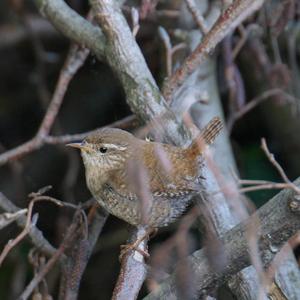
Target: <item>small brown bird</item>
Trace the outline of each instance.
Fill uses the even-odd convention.
[[[90,135],[80,143],[73,143],[67,145],[80,149],[85,167],[87,185],[94,197],[108,212],[133,225],[146,225],[152,228],[156,228],[168,225],[183,213],[192,198],[201,188],[201,180],[203,180],[199,175],[199,167],[203,161],[204,142],[207,146],[213,142],[222,128],[222,124],[219,118],[215,116],[203,130],[201,135],[186,149],[166,144],[142,140],[123,130],[112,128],[104,128]]]

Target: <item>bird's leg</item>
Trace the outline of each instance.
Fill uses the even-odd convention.
[[[123,245],[121,245],[121,250],[119,258],[119,259],[121,262],[123,258],[129,251],[133,251],[133,250],[138,252],[146,258],[149,258],[150,255],[149,255],[148,251],[145,251],[139,248],[140,243],[144,241],[147,237],[150,238],[150,236],[154,234],[155,235],[158,229],[148,228],[145,233],[145,234],[138,238],[137,239],[134,243]]]

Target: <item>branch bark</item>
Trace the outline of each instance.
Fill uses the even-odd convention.
[[[136,42],[119,5],[114,1],[108,0],[96,1],[90,1],[95,13],[95,17],[102,29],[107,39],[106,52],[105,52],[107,61],[120,80],[126,94],[127,102],[135,114],[145,122],[150,121],[153,123],[155,129],[159,132],[160,136],[167,136],[169,141],[182,144],[190,137],[188,132],[170,109],[162,96],[154,79],[148,68],[143,55],[139,47]]]
[[[283,190],[270,200],[249,218],[226,233],[221,240],[226,260],[226,266],[223,272],[213,270],[207,259],[206,253],[207,249],[204,249],[194,252],[189,258],[190,269],[193,270],[193,276],[196,290],[199,294],[204,293],[208,293],[213,290],[227,280],[231,276],[251,264],[247,234],[248,229],[259,221],[259,227],[257,232],[257,236],[259,244],[259,251],[260,257],[265,268],[271,264],[276,254],[280,255],[279,251],[292,236],[300,230],[300,220],[299,216],[300,210],[300,203],[293,190]],[[177,299],[175,284],[175,275],[173,274],[161,284],[157,291],[150,294],[144,298],[148,300],[161,299]],[[300,184],[300,177],[294,182],[299,188]]]
[[[39,9],[41,14],[49,19],[55,28],[66,36],[80,45],[84,46],[94,51],[99,59],[105,59],[104,55],[106,46],[106,39],[102,33],[101,29],[93,25],[78,14],[67,5],[64,1],[60,0],[50,0],[52,1],[44,0],[35,0],[35,3]]]

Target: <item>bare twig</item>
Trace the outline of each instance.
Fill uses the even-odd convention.
[[[228,33],[232,31],[250,15],[258,9],[260,8],[264,1],[262,0],[237,0],[232,3],[221,15],[210,31],[206,34],[201,42],[197,47],[177,70],[164,86],[163,91],[164,96],[167,100],[171,100],[176,89],[183,84],[184,80],[206,59],[209,54],[216,46]]]
[[[28,207],[27,214],[26,223],[23,230],[21,232],[14,240],[10,240],[6,245],[1,253],[0,258],[0,266],[1,266],[5,258],[12,249],[28,234],[32,226],[35,226],[37,221],[37,214],[32,220],[32,213],[33,207],[36,201],[40,201],[36,199],[32,199]]]
[[[192,15],[195,22],[201,31],[203,35],[207,34],[209,30],[205,23],[205,21],[203,17],[198,10],[194,1],[195,0],[185,0],[186,3],[188,8]]]
[[[166,52],[166,63],[167,77],[171,76],[172,74],[172,46],[171,42],[170,37],[165,29],[161,26],[159,26],[158,31],[160,37],[163,42]]]
[[[14,239],[13,240],[9,240],[8,242],[1,253],[0,258],[0,266],[1,266],[4,260],[10,251],[21,241],[22,241],[29,232],[31,228],[31,227],[35,226],[38,219],[38,215],[37,214],[33,216],[32,221],[31,219],[32,211],[32,207],[29,206],[28,211],[27,220],[26,225],[19,235]]]
[[[135,38],[138,32],[140,27],[139,22],[139,13],[137,9],[133,7],[131,9],[132,28],[132,33]]]
[[[41,251],[48,256],[49,256],[53,255],[56,250],[48,241],[43,235],[43,234],[39,229],[34,226],[30,230],[28,234],[36,248],[37,248]],[[0,208],[4,210],[11,213],[16,212],[20,210],[20,208],[16,207],[11,201],[0,192]],[[16,221],[16,222],[20,227],[24,228],[26,224],[27,218],[24,216],[20,216]]]
[[[78,209],[78,206],[76,206],[72,204],[63,202],[57,199],[47,196],[43,196],[41,191],[37,193],[32,193],[28,196],[32,199],[29,204],[27,211],[27,215],[26,222],[24,228],[18,236],[13,240],[8,242],[6,246],[4,248],[0,256],[0,266],[1,266],[5,258],[12,249],[29,233],[32,227],[36,225],[38,215],[35,215],[32,219],[32,214],[33,208],[35,203],[41,201],[49,201],[59,206],[61,206],[70,207],[74,209]]]
[[[167,77],[169,77],[173,74],[172,68],[173,70],[172,65],[173,65],[172,61],[174,53],[179,50],[183,49],[187,46],[183,43],[176,44],[173,48],[170,37],[167,31],[161,26],[159,26],[158,31],[160,37],[163,42],[166,52],[166,69]]]
[[[278,183],[269,181],[261,180],[238,180],[238,184],[243,185],[251,185],[253,186],[240,188],[239,191],[241,192],[248,192],[260,190],[271,189],[292,189],[295,193],[300,195],[300,188],[296,186],[293,182],[290,181],[283,169],[280,165],[276,160],[274,156],[270,151],[267,146],[265,138],[262,138],[261,142],[261,146],[265,154],[271,163],[277,170],[284,182],[285,183]]]
[[[242,23],[238,28],[240,33],[241,37],[235,46],[233,50],[232,55],[233,59],[235,60],[243,47],[245,44],[251,32],[259,29],[259,26],[256,24],[251,24],[245,28],[244,27]]]
[[[171,237],[161,244],[158,248],[151,256],[151,269],[150,278],[148,278],[148,286],[150,291],[153,291],[153,287],[158,286],[157,277],[160,277],[162,272],[171,261],[171,256],[172,250],[176,250],[179,260],[185,259],[187,255],[186,250],[188,233],[190,229],[195,222],[200,213],[198,206],[194,206],[186,215],[184,215],[180,221],[179,226],[175,233]],[[149,287],[149,280],[152,287]]]
[[[63,241],[60,246],[54,254],[40,271],[40,272],[35,275],[29,284],[24,291],[20,296],[18,299],[20,300],[24,300],[28,299],[31,294],[36,286],[38,285],[45,276],[52,268],[57,261],[61,256],[63,254],[67,247],[69,247],[77,233],[79,224],[80,221],[79,216],[82,216],[80,209],[74,216],[74,220],[71,225],[68,229],[65,237]]]
[[[0,229],[2,229],[10,224],[14,221],[18,219],[19,217],[23,216],[27,213],[27,209],[21,209],[13,213],[9,213],[7,212],[0,215]]]
[[[42,142],[38,143],[35,139],[30,140],[22,145],[1,154],[0,155],[0,166],[10,161],[15,159],[20,158],[30,153],[39,149],[43,146],[47,144],[63,144],[84,139],[88,135],[104,127],[114,127],[126,129],[133,128],[137,127],[138,123],[137,118],[133,115],[129,116],[117,121],[110,124],[87,132],[76,134],[70,134],[58,136],[53,136],[49,135],[44,137]]]
[[[275,89],[271,89],[264,92],[260,95],[256,97],[251,100],[238,111],[231,115],[231,117],[227,122],[227,128],[229,132],[231,131],[236,121],[241,118],[246,114],[256,107],[256,106],[265,101],[271,97],[277,96],[280,95],[284,97],[290,102],[296,102],[300,100],[279,88],[273,88]]]
[[[243,193],[255,191],[261,190],[272,189],[278,189],[291,188],[290,185],[289,185],[285,183],[278,183],[272,182],[272,183],[257,185],[249,187],[244,187],[239,189],[240,192]]]
[[[112,123],[104,126],[87,132],[77,134],[69,135],[71,134],[59,136],[49,136],[45,138],[45,143],[50,144],[63,144],[84,139],[86,136],[102,128],[107,127],[114,127],[124,129],[133,129],[137,127],[139,123],[135,116],[131,115],[122,119]]]
[[[6,245],[1,253],[0,258],[0,266],[1,266],[5,258],[12,249],[29,233],[31,227],[36,225],[37,219],[37,214],[32,220],[32,214],[33,206],[35,202],[35,200],[32,200],[29,205],[28,207],[27,214],[26,223],[24,228],[18,236],[14,239],[9,241]]]
[[[141,119],[146,122],[151,120],[154,130],[161,136],[165,136],[168,141],[182,144],[186,143],[190,134],[164,100],[152,75],[147,65],[138,45],[133,37],[127,22],[122,13],[119,6],[115,1],[107,0],[96,1],[96,0],[90,1],[95,13],[95,18],[101,27],[106,38],[110,51],[107,51],[107,61],[120,80],[125,92],[127,101],[132,111]]]
[[[264,138],[262,138],[261,142],[261,146],[264,152],[269,160],[279,173],[281,177],[288,186],[298,194],[300,195],[300,188],[295,185],[295,184],[291,182],[285,173],[283,169],[280,165],[276,160],[273,154],[269,151],[268,147]]]

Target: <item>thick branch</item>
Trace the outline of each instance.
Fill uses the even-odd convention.
[[[182,124],[176,118],[174,114],[169,108],[161,94],[152,75],[149,70],[142,53],[134,38],[120,7],[111,0],[104,0],[100,1],[94,0],[90,2],[94,10],[95,17],[102,29],[107,39],[106,52],[105,52],[108,63],[117,75],[121,82],[126,94],[128,103],[134,113],[144,121],[151,121],[154,125],[155,130],[159,131],[161,135],[166,135],[170,141],[176,142],[182,144],[190,136],[184,128]]]
[[[222,239],[223,247],[223,251],[226,258],[226,267],[222,272],[213,270],[209,262],[206,257],[206,249],[197,251],[189,257],[189,262],[193,271],[193,279],[198,293],[205,291],[211,291],[221,284],[232,275],[238,272],[251,264],[251,256],[250,258],[247,236],[247,231],[259,220],[260,224],[257,235],[259,246],[259,250],[262,262],[265,267],[269,266],[275,256],[283,246],[300,228],[300,220],[299,216],[300,210],[300,202],[296,199],[294,191],[290,190],[283,190],[262,207],[246,221],[238,225],[226,233]],[[172,275],[165,281],[161,285],[157,291],[150,294],[144,299],[177,299],[175,285],[175,275]],[[299,188],[300,184],[300,177],[294,182]]]
[[[93,25],[78,14],[67,5],[64,1],[60,0],[53,0],[49,1],[41,0],[35,0],[35,2],[40,11],[42,15],[47,17],[51,22],[55,28],[72,40],[92,50],[97,56],[99,58],[103,59],[106,45],[104,36],[99,28]]]

